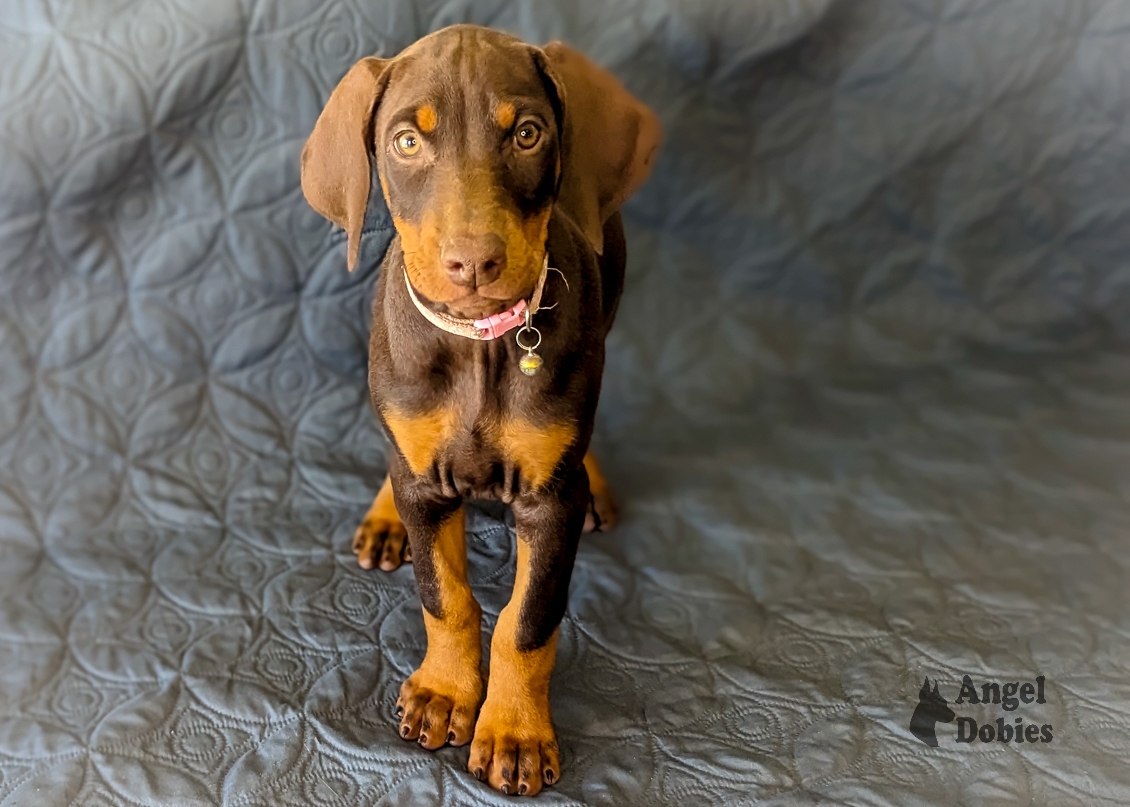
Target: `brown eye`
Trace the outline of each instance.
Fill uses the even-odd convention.
[[[398,133],[394,139],[394,146],[399,154],[405,157],[411,157],[417,154],[420,149],[420,142],[416,133],[409,130],[405,130]]]
[[[536,125],[531,122],[526,122],[519,125],[515,132],[515,142],[519,148],[527,150],[532,148],[540,141],[541,131]]]

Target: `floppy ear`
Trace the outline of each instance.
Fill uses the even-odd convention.
[[[577,224],[598,254],[603,252],[603,224],[649,177],[662,136],[660,123],[652,111],[629,93],[614,76],[574,49],[556,41],[534,51],[536,61],[555,86],[564,120],[562,127],[562,174],[557,205]]]
[[[387,84],[388,67],[392,61],[369,57],[358,61],[341,80],[326,103],[303,150],[301,160],[301,185],[307,202],[321,215],[345,229],[348,241],[347,265],[350,272],[354,269],[359,251],[361,232],[370,190],[372,135],[372,119],[380,96]]]

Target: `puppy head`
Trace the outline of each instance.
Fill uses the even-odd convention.
[[[658,120],[611,75],[560,42],[539,49],[491,29],[463,25],[446,28],[419,41],[392,59],[363,58],[336,87],[302,153],[302,187],[313,208],[348,231],[348,268],[355,266],[374,159],[402,246],[408,275],[413,287],[435,307],[458,316],[479,318],[503,311],[531,293],[541,269],[550,214],[555,205],[578,225],[596,251],[601,252],[603,223],[647,177],[661,136]]]

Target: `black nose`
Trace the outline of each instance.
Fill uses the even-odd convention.
[[[506,263],[506,244],[498,235],[488,234],[487,235],[461,236],[449,239],[441,253],[441,259],[454,284],[475,288],[490,283],[500,275]]]

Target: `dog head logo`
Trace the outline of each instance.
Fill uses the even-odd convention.
[[[949,708],[949,704],[939,692],[936,680],[931,691],[929,679],[927,677],[919,693],[919,702],[911,718],[909,729],[923,743],[935,747],[939,746],[935,731],[936,722],[951,722],[955,717],[955,713]]]

